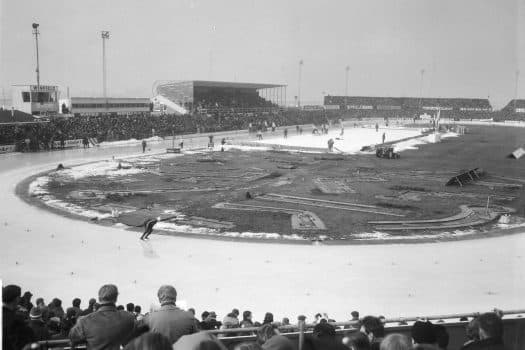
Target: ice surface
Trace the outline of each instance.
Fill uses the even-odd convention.
[[[327,150],[327,144],[329,139],[334,139],[334,150],[349,153],[358,153],[362,147],[382,143],[382,136],[384,132],[386,137],[385,141],[389,142],[415,136],[421,135],[422,129],[412,128],[380,127],[378,131],[371,127],[362,127],[352,128],[346,127],[342,136],[339,129],[332,127],[328,134],[315,135],[305,132],[301,135],[297,135],[294,131],[290,131],[286,140],[282,133],[266,133],[263,140],[253,140],[259,144],[276,144],[285,146],[304,147],[312,147]]]
[[[66,166],[123,155],[138,155],[138,146],[102,149],[76,150],[32,154],[0,155],[0,193],[3,199],[0,214],[0,273],[4,284],[16,283],[48,302],[54,297],[60,297],[67,306],[74,297],[80,297],[84,308],[89,297],[95,297],[100,285],[113,282],[120,288],[119,303],[135,302],[147,309],[156,303],[155,293],[161,284],[173,284],[188,307],[195,307],[197,311],[214,310],[222,317],[234,307],[252,310],[256,320],[261,321],[266,311],[272,311],[277,319],[305,314],[311,319],[316,312],[325,312],[337,320],[349,319],[351,310],[359,310],[362,315],[409,316],[491,310],[495,306],[504,309],[524,308],[523,297],[525,293],[525,232],[512,235],[474,240],[436,243],[339,246],[240,242],[153,235],[147,244],[138,240],[138,234],[117,227],[97,225],[60,216],[24,202],[14,194],[16,184],[29,175],[55,168],[59,162]],[[207,142],[205,135],[199,142]]]

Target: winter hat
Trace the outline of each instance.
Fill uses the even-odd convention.
[[[15,285],[8,285],[2,288],[2,302],[4,303],[8,303],[13,302],[16,298],[21,296],[21,289],[19,286]]]
[[[321,322],[315,326],[312,333],[318,337],[323,337],[325,336],[332,337],[336,335],[336,332],[335,327],[326,322]]]
[[[30,312],[30,318],[33,319],[38,319],[42,317],[42,312],[41,308],[37,306],[38,307],[33,307]]]
[[[436,336],[434,331],[434,327],[432,323],[428,321],[424,322],[420,321],[416,321],[413,325],[411,331],[411,335],[415,343],[420,344],[434,344],[436,341]]]

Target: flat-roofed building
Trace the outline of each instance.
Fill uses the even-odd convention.
[[[14,109],[25,113],[39,116],[56,115],[59,111],[59,93],[58,86],[50,85],[12,85],[12,105]]]

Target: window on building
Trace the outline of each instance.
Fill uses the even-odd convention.
[[[30,102],[30,93],[28,92],[22,92],[22,98],[23,102]]]

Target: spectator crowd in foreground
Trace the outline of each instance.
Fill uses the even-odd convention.
[[[36,341],[58,339],[69,339],[72,345],[85,344],[89,350],[118,349],[122,346],[127,350],[150,349],[166,350],[195,349],[228,349],[219,338],[207,331],[246,328],[250,329],[240,333],[218,332],[223,337],[242,335],[255,335],[255,341],[236,343],[233,348],[237,350],[269,349],[280,350],[297,350],[297,345],[286,336],[286,332],[296,332],[297,328],[290,325],[287,317],[281,322],[275,322],[271,313],[267,313],[262,323],[255,322],[250,311],[243,311],[241,320],[239,309],[233,309],[220,323],[215,312],[202,312],[201,321],[195,318],[195,309],[182,310],[176,306],[177,292],[173,286],[164,285],[159,288],[157,295],[161,307],[143,315],[140,306],[131,303],[117,306],[118,290],[115,285],[109,284],[99,288],[98,301],[90,299],[87,308],[81,309],[81,299],[75,298],[65,312],[60,299],[56,298],[46,305],[42,298],[37,298],[33,305],[31,292],[21,293],[21,287],[9,284],[2,289],[2,321],[3,329],[2,350],[37,349]],[[353,311],[351,322],[342,339],[336,336],[336,328],[326,314],[316,314],[311,333],[305,337],[303,346],[305,350],[329,349],[376,350],[446,350],[449,342],[449,336],[445,327],[440,323],[433,324],[426,320],[416,321],[411,327],[411,339],[401,334],[386,334],[384,317],[366,316],[360,320],[358,311]],[[506,348],[503,342],[503,326],[500,313],[488,312],[473,319],[467,324],[465,344],[460,349],[473,350],[502,350]]]

